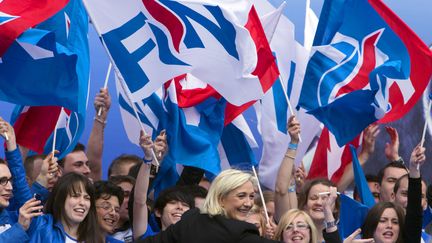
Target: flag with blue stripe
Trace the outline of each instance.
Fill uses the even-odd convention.
[[[326,0],[322,10],[311,56],[307,67],[299,105],[305,109],[319,120],[335,135],[338,145],[342,146],[353,139],[370,124],[376,121],[382,123],[394,121],[400,118],[411,109],[422,94],[428,83],[432,73],[432,53],[416,34],[381,1],[377,0]]]

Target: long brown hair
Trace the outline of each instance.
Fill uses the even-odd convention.
[[[304,210],[304,209],[307,204],[308,199],[311,188],[316,185],[320,185],[328,186],[337,187],[333,182],[325,178],[319,178],[308,181],[306,181],[299,196],[298,207],[299,209]],[[333,212],[333,215],[336,220],[340,219],[339,218],[340,208],[340,198],[338,197],[335,202],[335,208]]]
[[[364,223],[362,227],[362,236],[364,239],[369,238],[373,238],[380,219],[385,209],[390,208],[395,210],[398,218],[399,226],[399,230],[398,237],[396,243],[403,243],[403,238],[402,233],[404,226],[404,222],[405,218],[403,209],[398,205],[394,203],[390,202],[379,202],[372,207],[369,211],[365,219]]]
[[[83,175],[72,172],[64,175],[59,179],[53,188],[47,201],[45,207],[45,212],[53,215],[56,222],[59,222],[66,217],[65,210],[65,202],[68,195],[73,195],[80,192],[82,187],[90,197],[90,206],[88,214],[83,221],[79,224],[77,233],[78,235],[78,242],[95,243],[101,242],[103,239],[99,227],[94,227],[98,225],[95,204],[95,194],[93,185],[88,178]]]

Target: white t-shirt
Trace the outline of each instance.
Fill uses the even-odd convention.
[[[128,230],[118,232],[112,235],[112,237],[118,240],[122,241],[126,243],[130,243],[133,242],[133,233],[131,228],[127,229]]]
[[[65,243],[77,243],[78,241],[67,234],[66,233]]]
[[[4,224],[6,225],[1,225],[0,228],[0,234],[4,232],[10,228],[11,228],[11,225],[9,224]]]

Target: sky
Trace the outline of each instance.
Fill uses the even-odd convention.
[[[107,167],[112,160],[121,153],[133,153],[139,155],[143,155],[138,147],[129,142],[123,129],[116,97],[114,79],[112,74],[109,83],[109,88],[112,98],[112,105],[107,125],[105,131],[105,148],[103,161],[104,165],[104,176],[106,176]],[[432,44],[432,16],[431,12],[432,8],[432,0],[412,0],[408,1],[402,0],[385,0],[384,2],[408,24],[427,45]],[[88,139],[94,114],[93,101],[95,95],[103,84],[108,64],[108,60],[107,55],[102,47],[95,31],[91,28],[89,35],[90,40],[91,60],[91,83],[87,117],[85,130],[80,142],[86,144]],[[288,0],[285,13],[296,26],[296,38],[301,44],[303,41],[304,11],[305,1],[301,0]],[[8,121],[14,105],[1,101],[0,100],[0,115]],[[320,0],[311,0],[311,6],[318,15],[324,1]],[[0,155],[4,154],[2,146],[0,147]],[[274,2],[282,2],[278,0],[270,0]]]

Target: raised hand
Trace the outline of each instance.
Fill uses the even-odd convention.
[[[12,151],[16,149],[17,148],[16,139],[13,127],[6,121],[2,118],[0,116],[0,134],[6,141],[6,146],[8,151]]]
[[[51,190],[54,185],[60,176],[60,171],[58,165],[58,159],[59,158],[55,157],[54,153],[49,153],[45,158],[42,163],[42,165],[40,173],[36,179],[37,182],[41,185],[49,190]],[[59,151],[55,151],[56,154]]]
[[[156,137],[156,139],[154,143],[155,153],[159,162],[161,162],[166,154],[168,150],[167,138],[166,131],[164,130],[162,130],[160,134]]]
[[[390,143],[387,142],[385,146],[385,154],[388,160],[393,161],[399,160],[400,158],[398,151],[399,153],[399,144],[400,146],[399,140],[399,136],[397,131],[395,128],[388,126],[385,127],[385,128],[390,137]]]
[[[361,233],[361,229],[358,229],[355,231],[342,242],[345,243],[373,243],[374,241],[374,239],[373,238],[363,239],[354,239]]]
[[[376,124],[371,124],[364,130],[363,137],[362,149],[360,154],[359,157],[367,157],[367,158],[374,152],[375,148],[376,137],[377,137],[380,131],[378,125]]]
[[[41,201],[38,200],[34,198],[32,198],[26,202],[19,210],[19,212],[18,223],[22,226],[25,231],[29,228],[32,218],[35,217],[39,216],[43,214],[42,212],[43,206],[41,205]]]
[[[145,136],[144,131],[141,130],[140,133],[140,137],[139,142],[140,146],[143,150],[145,156],[144,157],[145,160],[149,161],[153,160],[153,157],[152,150],[154,147],[154,145],[151,139],[150,135],[146,135]]]
[[[420,176],[420,166],[423,165],[426,159],[425,152],[425,148],[420,146],[420,144],[418,144],[414,149],[411,154],[410,158],[409,169],[409,176],[412,178],[419,178]]]
[[[111,105],[111,99],[108,89],[102,88],[101,88],[99,93],[97,94],[96,95],[94,102],[94,106],[98,117],[103,117],[101,118],[106,119],[106,117]],[[102,120],[100,121],[104,121],[106,120]]]
[[[271,219],[270,222],[267,223],[265,227],[265,229],[263,233],[264,233],[264,237],[268,239],[272,239],[274,238],[277,226]]]
[[[295,173],[296,187],[297,192],[300,192],[303,186],[307,175],[306,176],[306,172],[303,163],[301,163],[299,167],[296,168]]]
[[[291,142],[290,143],[294,144],[298,144],[299,140],[299,135],[301,131],[300,127],[300,123],[297,120],[295,116],[291,116],[288,121],[287,130],[291,138]]]

